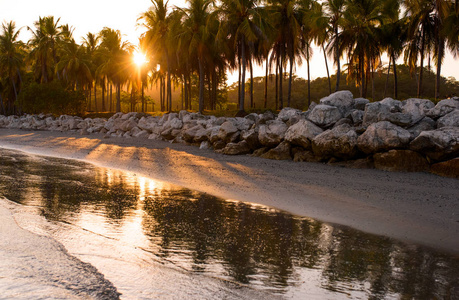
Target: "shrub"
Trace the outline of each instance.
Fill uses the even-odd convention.
[[[24,113],[36,114],[43,113],[51,113],[57,115],[67,114],[72,115],[82,114],[84,112],[85,102],[85,95],[80,91],[72,91],[65,88],[58,81],[52,81],[54,82],[40,84],[33,82],[23,88],[18,97],[18,101],[17,105],[21,108]]]

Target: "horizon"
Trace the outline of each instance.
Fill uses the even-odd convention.
[[[12,20],[16,23],[17,29],[21,28],[20,39],[25,43],[32,37],[27,27],[32,27],[39,17],[52,16],[60,18],[59,25],[68,24],[74,29],[74,40],[80,44],[83,37],[89,32],[97,33],[105,27],[120,30],[124,39],[135,45],[139,44],[138,39],[144,31],[141,26],[137,26],[137,19],[142,12],[146,11],[152,6],[152,2],[148,0],[133,0],[127,5],[122,1],[96,0],[98,1],[81,0],[77,6],[70,8],[66,2],[57,0],[43,0],[39,2],[28,0],[18,0],[11,2],[1,1],[0,18],[3,24]],[[323,51],[314,44],[313,49],[313,55],[310,62],[311,80],[321,77],[327,77]],[[459,60],[453,58],[451,53],[447,51],[442,67],[441,75],[446,78],[453,77],[459,81]],[[301,66],[296,65],[294,73],[299,77],[307,79],[307,67],[304,60]],[[254,77],[265,76],[265,65],[261,66],[254,64]],[[169,7],[185,7],[188,3],[183,0],[169,0]],[[227,74],[227,85],[237,82],[238,75],[236,71]],[[328,56],[329,75],[336,74],[336,70],[333,65],[333,59]],[[385,54],[380,57],[383,65],[387,65],[388,60]],[[432,63],[432,70],[436,72],[436,65]],[[403,60],[399,58],[398,62],[403,64]],[[424,64],[427,65],[427,57]]]

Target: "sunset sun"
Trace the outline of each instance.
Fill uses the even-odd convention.
[[[145,54],[144,54],[140,52],[134,52],[133,56],[133,60],[134,62],[137,66],[141,66],[145,64],[147,61]]]

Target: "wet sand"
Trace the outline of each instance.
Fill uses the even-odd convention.
[[[73,132],[28,131],[0,129],[0,147],[25,151],[31,153],[83,160],[101,166],[126,170],[145,176],[225,198],[258,203],[274,207],[297,215],[311,217],[322,221],[346,225],[363,231],[392,237],[403,241],[417,243],[459,254],[459,180],[426,173],[399,173],[365,169],[349,169],[316,163],[297,163],[289,161],[277,161],[247,156],[227,156],[208,150],[201,150],[197,147],[154,140],[113,138],[104,139],[102,135],[83,136]]]

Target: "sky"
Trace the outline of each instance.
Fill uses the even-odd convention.
[[[138,38],[143,31],[141,27],[137,26],[137,19],[141,13],[147,10],[152,4],[150,0],[79,0],[75,1],[61,0],[0,0],[0,19],[1,23],[15,21],[17,28],[22,27],[20,39],[26,42],[31,36],[26,26],[32,27],[39,17],[50,16],[61,18],[59,24],[68,24],[74,28],[74,38],[78,43],[89,32],[98,33],[104,26],[120,30],[124,38],[134,44],[138,44]],[[311,61],[311,78],[326,77],[326,71],[323,53],[319,48],[313,47],[314,54]],[[459,59],[454,60],[452,55],[448,53],[442,66],[442,75],[446,77],[452,76],[459,80]],[[297,67],[295,72],[299,77],[307,78],[306,63],[302,67]],[[186,7],[186,0],[169,0],[169,6]],[[264,76],[263,67],[254,67],[254,76]],[[228,84],[237,81],[237,73],[228,75]],[[331,59],[329,59],[330,74],[335,73]],[[383,63],[388,63],[387,58],[383,58]]]

